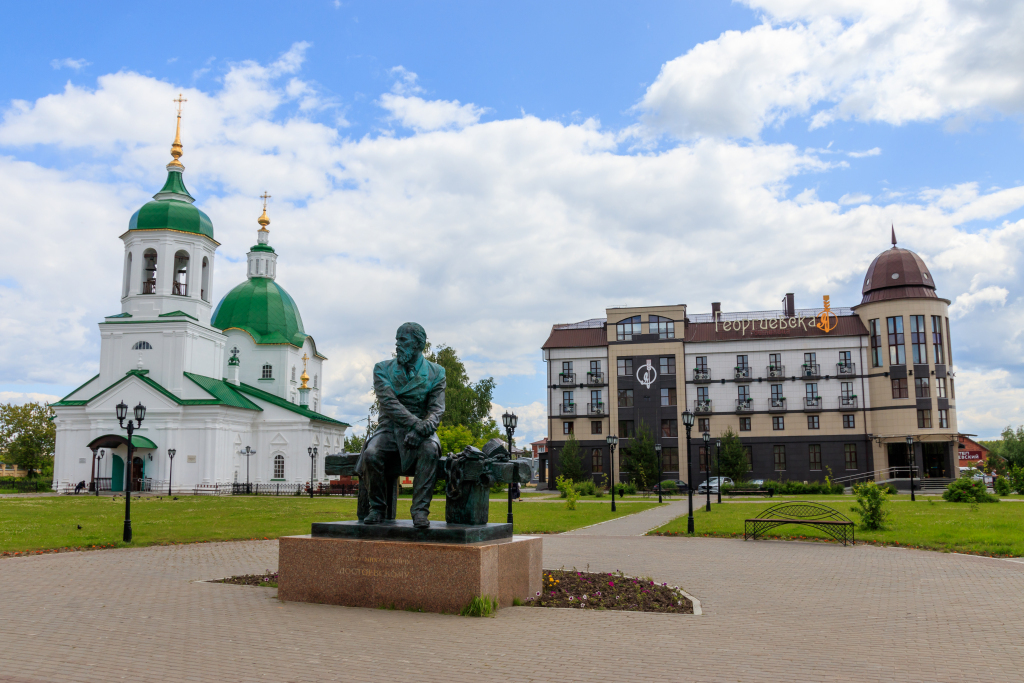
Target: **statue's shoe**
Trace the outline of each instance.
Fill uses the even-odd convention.
[[[362,521],[363,524],[378,524],[383,522],[383,515],[379,512],[375,510],[371,510]]]
[[[431,525],[427,515],[422,513],[420,513],[413,515],[413,526],[417,528],[427,528]]]

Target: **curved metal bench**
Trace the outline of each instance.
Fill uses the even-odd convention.
[[[756,540],[759,535],[764,535],[767,531],[786,524],[802,524],[819,530],[845,545],[848,543],[855,544],[854,533],[854,523],[846,516],[834,509],[823,504],[809,501],[786,501],[774,505],[764,510],[759,517],[746,519],[745,524],[744,540],[751,538]]]

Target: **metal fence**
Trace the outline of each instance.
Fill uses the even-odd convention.
[[[11,479],[0,480],[0,494],[6,493],[48,492],[53,490],[52,485],[52,481],[38,478],[29,479],[25,478],[9,478]]]
[[[285,496],[293,496],[310,495],[310,488],[308,484],[275,482],[263,484],[259,483],[247,483],[242,482],[230,484],[230,495]],[[357,496],[357,484],[352,483],[340,484],[329,484],[319,483],[313,486],[312,494],[316,496]],[[227,489],[221,492],[228,493]]]

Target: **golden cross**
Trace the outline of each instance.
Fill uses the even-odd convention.
[[[266,191],[259,197],[263,199],[263,206],[265,212],[267,205],[267,200],[272,197]]]
[[[179,97],[171,101],[176,102],[178,106],[177,107],[177,111],[179,118],[182,111],[182,103],[188,100],[182,97],[182,93],[179,93]]]
[[[304,353],[302,359],[304,363],[304,372],[306,368],[306,364],[308,360],[308,355]]]

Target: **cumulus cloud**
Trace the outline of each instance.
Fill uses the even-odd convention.
[[[838,201],[839,204],[844,206],[849,205],[863,204],[868,202],[872,199],[871,195],[860,193],[848,193],[840,197]]]
[[[62,58],[64,59],[55,59],[50,62],[53,69],[58,70],[62,68],[69,68],[76,71],[92,64],[84,59]]]
[[[61,399],[61,397],[50,394],[31,392],[22,392],[0,391],[0,403],[12,403],[18,405],[34,402],[37,403],[53,403]]]
[[[389,119],[418,132],[425,132],[464,127],[475,124],[487,110],[470,103],[463,105],[457,100],[427,100],[418,96],[423,90],[417,83],[418,75],[400,66],[391,69],[391,74],[397,78],[390,93],[383,94],[379,101],[380,106],[389,112]]]
[[[862,158],[866,157],[877,156],[881,154],[881,148],[877,147],[868,150],[862,151],[856,151],[848,152],[847,155],[853,158]]]
[[[964,293],[957,296],[955,300],[949,308],[950,317],[955,320],[963,317],[972,311],[978,306],[984,304],[1001,306],[1005,304],[1009,292],[1006,288],[997,286],[989,286],[978,290]]]

